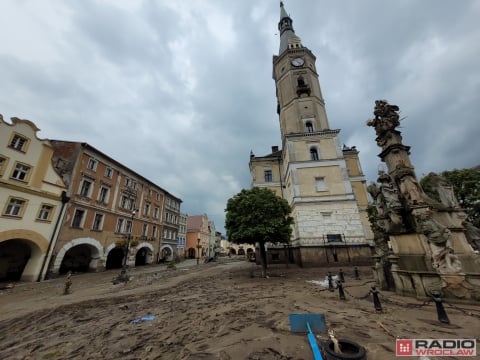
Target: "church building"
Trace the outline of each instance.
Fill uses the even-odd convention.
[[[358,152],[355,147],[342,146],[339,136],[340,130],[331,128],[328,120],[315,62],[317,58],[301,41],[294,31],[291,18],[287,13],[282,2],[280,2],[280,20],[278,26],[280,37],[280,45],[278,55],[273,55],[273,78],[276,86],[277,108],[281,133],[282,147],[272,146],[271,153],[261,156],[256,156],[251,151],[249,163],[253,187],[264,187],[269,188],[288,201],[292,209],[292,216],[295,222],[290,246],[268,247],[268,261],[284,262],[286,255],[291,261],[304,266],[366,264],[371,262],[371,251],[373,247],[373,236],[367,214],[368,199],[365,179],[359,161]]]

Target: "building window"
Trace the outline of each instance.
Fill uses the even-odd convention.
[[[120,207],[124,209],[126,209],[128,205],[129,199],[128,197],[123,195],[121,198]]]
[[[136,200],[135,198],[130,198],[129,201],[129,210],[136,210],[135,206]]]
[[[156,195],[156,200],[159,201],[160,199],[160,195],[158,192]]]
[[[144,208],[144,216],[149,216],[150,207],[150,203],[148,202],[146,202]]]
[[[108,166],[105,170],[105,177],[109,178],[110,179],[112,178],[113,174],[113,169],[109,167]]]
[[[54,206],[47,204],[42,204],[39,211],[37,219],[39,220],[50,221],[53,214],[53,210]]]
[[[318,152],[316,148],[311,148],[310,151],[310,159],[313,160],[317,160],[319,159],[318,154]]]
[[[270,170],[264,170],[264,176],[265,182],[272,182],[272,171]]]
[[[154,210],[153,218],[154,217],[156,219],[158,219],[159,213],[159,207],[155,207]]]
[[[103,221],[104,215],[102,214],[96,213],[95,216],[92,228],[92,230],[97,231],[103,230],[102,229],[103,225]]]
[[[13,179],[21,181],[26,181],[28,180],[28,176],[30,169],[30,167],[23,164],[17,163],[11,177]]]
[[[107,187],[102,186],[99,193],[98,202],[102,204],[106,204],[108,202],[109,188]]]
[[[123,228],[124,224],[124,220],[123,218],[119,218],[117,221],[116,230],[114,230],[118,233],[122,233]]]
[[[340,234],[327,234],[327,242],[342,242],[342,235]]]
[[[85,197],[90,197],[90,195],[92,187],[92,182],[89,180],[84,179],[83,178],[82,183],[80,190],[80,196]]]
[[[142,229],[142,235],[140,236],[146,237],[147,235],[148,230],[148,226],[147,224],[143,224]]]
[[[2,176],[4,174],[7,162],[7,159],[4,157],[0,156],[0,176]]]
[[[28,139],[17,134],[15,134],[12,139],[10,143],[9,147],[19,151],[25,152],[26,150],[26,144],[27,146]]]
[[[97,166],[97,161],[93,159],[90,158],[88,161],[87,168],[90,170],[95,171]]]
[[[85,213],[85,211],[80,209],[76,209],[76,211],[75,211],[72,223],[72,227],[75,228],[80,228],[84,225],[83,224]]]
[[[4,215],[19,217],[21,217],[23,214],[25,207],[26,201],[21,199],[13,198],[12,197],[9,201],[4,213]]]
[[[316,177],[315,179],[315,183],[316,191],[319,192],[324,191],[328,191],[328,187],[326,181],[325,182],[325,177]]]
[[[306,122],[305,126],[306,128],[306,132],[310,133],[314,132],[314,129],[312,123],[309,121],[310,122]]]
[[[125,195],[122,195],[120,205],[121,208],[129,210],[135,210],[135,204],[136,200],[135,198],[131,198]]]
[[[131,234],[132,232],[132,222],[131,220],[127,220],[126,222],[125,231],[126,233]]]
[[[154,225],[153,224],[152,231],[152,238],[155,239],[157,235],[157,227]]]

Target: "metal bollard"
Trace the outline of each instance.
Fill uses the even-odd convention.
[[[329,272],[327,273],[328,283],[328,287],[329,291],[333,292],[334,290],[334,288],[332,280],[332,276],[331,272]]]
[[[358,268],[356,266],[354,269],[355,276],[355,280],[359,280],[360,279],[359,272]]]
[[[337,280],[337,285],[339,292],[339,299],[342,300],[346,300],[345,294],[343,288],[343,286],[340,280]]]
[[[339,274],[340,281],[343,283],[344,281],[345,283],[344,273],[342,269],[340,269]]]
[[[443,323],[450,324],[450,321],[447,315],[443,305],[442,300],[440,296],[440,293],[436,292],[431,292],[433,299],[435,302],[438,318],[439,321]]]
[[[379,298],[378,293],[375,286],[372,286],[371,289],[370,293],[373,295],[373,299],[375,310],[380,312],[383,311]]]

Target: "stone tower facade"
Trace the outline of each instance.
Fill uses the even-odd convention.
[[[280,20],[278,26],[280,33],[280,44],[279,53],[273,57],[273,77],[276,86],[277,106],[282,142],[282,149],[274,146],[271,153],[264,156],[256,156],[250,153],[250,168],[252,179],[252,186],[269,188],[288,201],[292,208],[292,215],[295,221],[293,232],[292,245],[295,261],[305,265],[320,265],[332,262],[342,263],[368,261],[373,240],[373,235],[368,221],[367,212],[368,201],[365,180],[361,168],[356,147],[341,146],[339,136],[340,130],[331,128],[328,120],[315,62],[316,58],[312,52],[302,44],[301,40],[294,32],[292,19],[287,14],[282,3],[280,3]]]

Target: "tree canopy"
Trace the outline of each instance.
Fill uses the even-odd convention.
[[[226,209],[226,221],[225,225],[229,241],[236,243],[247,243],[254,244],[257,242],[279,242],[284,243],[289,242],[292,229],[293,219],[290,215],[291,209],[287,201],[279,197],[271,190],[264,188],[254,188],[247,190],[243,190],[228,200]]]
[[[243,190],[228,200],[226,210],[226,219],[225,226],[229,241],[236,243],[247,243],[252,244],[259,243],[263,271],[265,277],[266,261],[266,255],[264,246],[266,242],[281,243],[289,243],[292,230],[293,219],[290,215],[291,209],[287,201],[279,197],[272,191],[267,188],[255,188],[247,190]]]

